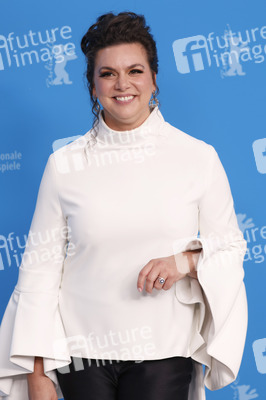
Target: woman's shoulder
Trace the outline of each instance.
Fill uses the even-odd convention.
[[[48,162],[53,164],[57,172],[62,173],[68,173],[72,171],[77,171],[85,167],[84,149],[86,148],[88,140],[88,132],[84,133],[86,134],[68,137],[57,140],[57,145],[53,147],[53,152],[49,155]]]
[[[190,151],[199,155],[206,156],[210,156],[215,150],[214,146],[207,142],[202,139],[196,137],[165,121],[165,128],[167,132],[168,140],[173,143],[176,143],[182,151]]]

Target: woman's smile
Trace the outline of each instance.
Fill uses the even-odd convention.
[[[130,103],[134,100],[136,96],[130,95],[126,95],[128,96],[119,96],[113,97],[113,98],[117,104],[126,105]]]

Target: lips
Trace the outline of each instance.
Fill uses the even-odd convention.
[[[128,95],[126,96],[117,96],[113,97],[116,102],[120,104],[127,104],[132,102],[136,96],[134,95]]]

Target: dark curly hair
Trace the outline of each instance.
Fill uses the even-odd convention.
[[[93,127],[95,127],[99,121],[99,107],[97,110],[97,98],[94,98],[93,93],[93,79],[95,63],[95,59],[98,51],[108,46],[125,43],[135,43],[137,42],[143,45],[146,50],[148,60],[151,71],[157,74],[158,72],[158,60],[156,44],[150,31],[150,27],[146,25],[145,16],[136,14],[132,12],[121,12],[115,16],[111,11],[98,17],[96,23],[91,26],[81,40],[81,51],[86,55],[87,69],[85,74],[92,104],[92,112],[94,116]],[[156,94],[159,94],[159,89],[156,83]]]

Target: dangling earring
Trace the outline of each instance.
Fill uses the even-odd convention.
[[[95,101],[95,106],[94,106],[97,113],[101,112],[100,111],[100,105],[98,101],[98,98],[96,97],[94,97]]]
[[[153,108],[159,105],[159,101],[157,97],[156,98],[156,94],[155,89],[152,93],[152,97],[149,103],[149,107],[152,108]]]
[[[92,112],[95,116],[97,119],[98,120],[99,120],[99,116],[101,111],[100,105],[96,96],[94,97],[93,95],[93,100],[94,100],[92,108]]]

